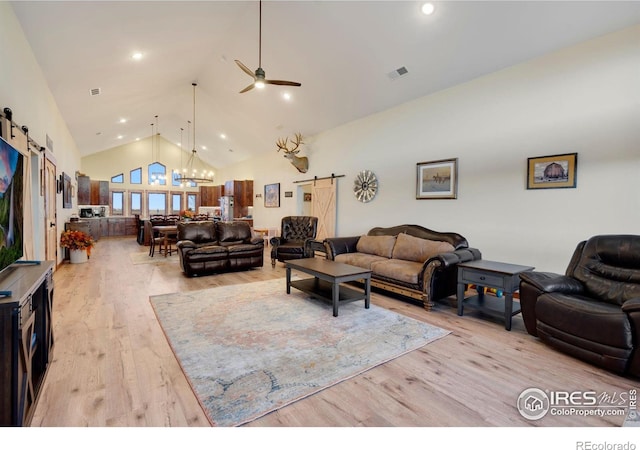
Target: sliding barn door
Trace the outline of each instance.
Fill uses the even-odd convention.
[[[335,236],[336,222],[336,213],[337,179],[328,179],[316,180],[312,186],[312,215],[318,217],[318,229],[316,239],[321,241],[326,238]]]

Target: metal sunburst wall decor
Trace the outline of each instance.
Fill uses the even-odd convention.
[[[356,199],[364,203],[370,202],[375,197],[378,187],[378,182],[375,174],[369,170],[362,170],[356,177],[354,183],[354,192]]]

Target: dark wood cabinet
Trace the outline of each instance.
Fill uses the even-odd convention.
[[[109,181],[91,180],[90,184],[91,186],[91,201],[90,205],[109,205]]]
[[[109,236],[125,236],[125,218],[107,218],[108,224]]]
[[[29,425],[52,357],[54,340],[52,330],[53,286],[53,261],[45,261],[37,263],[15,264],[0,275],[0,291],[11,294],[0,299],[0,426],[18,426]]]
[[[103,205],[109,205],[109,181],[92,180],[87,176],[78,176],[78,205]]]
[[[99,218],[98,221],[100,225],[100,232],[101,236],[109,236],[109,223],[107,218]]]
[[[87,176],[79,176],[78,181],[77,196],[79,205],[91,205],[91,179]]]
[[[137,219],[135,218],[128,217],[124,219],[125,221],[125,235],[130,236],[128,235],[133,235],[133,236],[137,235]]]
[[[200,186],[200,194],[201,206],[220,206],[219,201],[220,197],[225,195],[225,185],[219,185],[217,186]]]

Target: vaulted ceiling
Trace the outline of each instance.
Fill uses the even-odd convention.
[[[430,17],[421,13],[421,1],[265,1],[262,5],[262,65],[268,79],[301,81],[302,87],[269,86],[239,94],[253,80],[235,65],[236,58],[254,71],[258,66],[259,30],[259,3],[255,1],[107,1],[18,1],[11,2],[50,88],[82,155],[93,154],[150,135],[157,114],[157,131],[168,140],[178,143],[182,140],[187,151],[194,145],[187,121],[193,121],[193,82],[197,82],[196,95],[195,140],[199,157],[216,167],[224,167],[265,152],[276,151],[275,140],[299,132],[308,136],[548,53],[640,22],[640,1],[455,1],[433,2],[436,10]],[[133,52],[142,52],[141,60],[132,59]],[[407,74],[397,77],[399,68],[406,68]],[[90,95],[91,89],[100,89],[100,95]]]

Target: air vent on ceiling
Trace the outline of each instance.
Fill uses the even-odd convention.
[[[93,88],[91,89],[90,90],[90,95],[92,96],[96,96],[101,94],[101,88]]]
[[[403,66],[389,73],[388,75],[391,80],[395,80],[404,75],[408,74],[408,71],[405,66]]]

